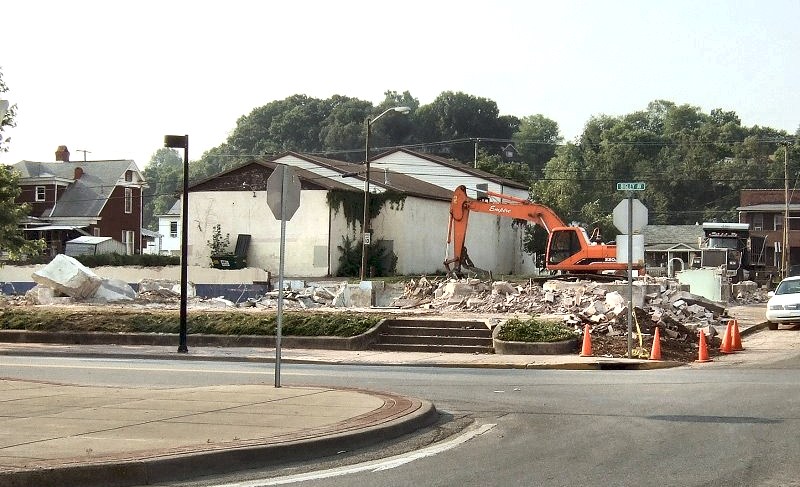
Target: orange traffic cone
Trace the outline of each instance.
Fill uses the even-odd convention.
[[[740,331],[738,325],[738,321],[735,319],[732,320],[732,350],[736,351],[740,351],[744,350],[741,340]]]
[[[700,329],[699,336],[699,353],[698,358],[695,362],[709,362],[712,360],[709,358],[708,351],[705,337],[705,333]]]
[[[719,349],[720,353],[729,354],[734,353],[732,346],[732,325],[730,319],[726,325],[726,329],[722,339],[722,342]]]
[[[592,350],[591,337],[590,333],[591,331],[589,325],[585,325],[584,332],[582,348],[580,355],[582,357],[587,357],[592,356]]]
[[[661,360],[660,336],[660,332],[658,327],[655,327],[653,342],[651,353],[649,359],[652,360]]]

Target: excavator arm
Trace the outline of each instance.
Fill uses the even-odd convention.
[[[520,198],[489,191],[484,192],[487,198],[476,199],[469,197],[466,192],[466,187],[462,185],[455,189],[451,202],[447,244],[453,243],[453,257],[445,259],[444,264],[449,272],[459,272],[462,266],[473,267],[465,246],[469,216],[472,211],[531,222],[544,228],[549,233],[545,265],[547,269],[555,271],[593,273],[608,270],[627,270],[627,263],[616,263],[616,247],[591,241],[583,228],[566,226],[559,216],[549,207]]]

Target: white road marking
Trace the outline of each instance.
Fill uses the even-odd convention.
[[[347,475],[366,471],[377,472],[395,468],[419,459],[429,457],[446,451],[466,442],[475,437],[483,434],[492,429],[497,424],[485,424],[476,429],[465,432],[457,437],[416,451],[364,463],[319,471],[273,478],[221,484],[217,484],[209,487],[263,487],[296,483],[311,480],[315,480]]]

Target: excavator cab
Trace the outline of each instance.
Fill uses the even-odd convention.
[[[578,228],[563,228],[553,230],[548,241],[547,256],[546,255],[548,265],[556,265],[576,254],[580,252],[583,248],[581,244],[582,241],[577,233]]]

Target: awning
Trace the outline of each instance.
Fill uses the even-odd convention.
[[[37,231],[60,230],[75,230],[82,231],[81,229],[86,227],[84,226],[80,226],[58,225],[44,225],[46,226],[26,228],[25,227],[24,231]]]

